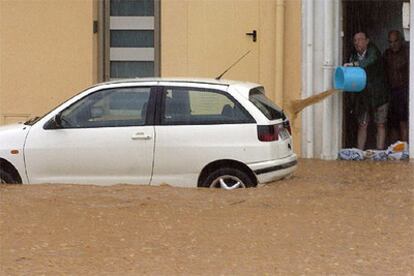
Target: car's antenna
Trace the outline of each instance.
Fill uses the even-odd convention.
[[[222,76],[226,73],[234,66],[240,61],[247,55],[252,51],[250,50],[248,51],[241,57],[229,67],[221,74],[217,77],[214,79],[219,80],[220,80]]]

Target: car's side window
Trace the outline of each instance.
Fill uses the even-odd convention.
[[[141,87],[139,88],[117,88],[98,91],[83,98],[63,111],[61,114],[62,128],[82,128],[105,127],[134,126],[144,125],[146,121],[146,109],[149,99],[151,87]]]
[[[196,88],[170,87],[165,89],[163,105],[163,113],[161,117],[161,123],[169,125],[174,124],[182,124],[186,125],[191,124],[220,124],[243,123],[252,123],[252,118],[240,104],[225,93],[217,90],[213,90]]]

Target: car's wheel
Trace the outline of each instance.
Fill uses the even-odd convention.
[[[232,168],[221,168],[214,171],[206,177],[204,181],[201,186],[203,187],[216,188],[220,188],[228,190],[231,190],[239,188],[246,188],[254,186],[254,181],[244,172],[238,169]]]
[[[7,172],[3,170],[0,170],[0,184],[18,184],[18,183],[12,176],[12,175]]]

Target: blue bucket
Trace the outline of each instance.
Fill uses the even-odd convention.
[[[339,90],[343,90],[347,92],[358,92],[362,91],[365,87],[367,78],[365,70],[359,67],[345,67],[341,66],[336,68],[335,73],[334,84],[334,88]]]

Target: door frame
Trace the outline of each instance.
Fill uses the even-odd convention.
[[[303,16],[302,21],[302,99],[313,95],[327,87],[326,85],[332,86],[332,81],[328,84],[324,80],[323,70],[333,69],[332,66],[339,66],[342,62],[342,50],[344,46],[343,37],[343,27],[342,0],[335,0],[331,1],[302,1]],[[302,157],[309,158],[336,159],[336,154],[342,146],[342,99],[342,95],[335,95],[330,99],[326,99],[324,103],[308,107],[302,112]],[[414,48],[414,43],[410,43],[410,87],[409,92],[410,96],[409,109],[409,144],[414,145]],[[324,52],[327,48],[319,41],[327,41],[324,36],[324,32],[316,32],[316,30],[323,30],[330,27],[323,24],[326,20],[324,17],[328,14],[333,17],[334,33],[329,36],[331,39],[331,49],[334,61],[329,64],[323,58]],[[410,0],[410,22],[414,22],[414,1]],[[414,146],[409,149],[410,160],[414,160]],[[414,40],[414,28],[410,28],[410,37]],[[330,111],[336,118],[331,118],[327,115]],[[325,16],[316,16],[321,13]],[[324,124],[323,128],[320,126]]]

